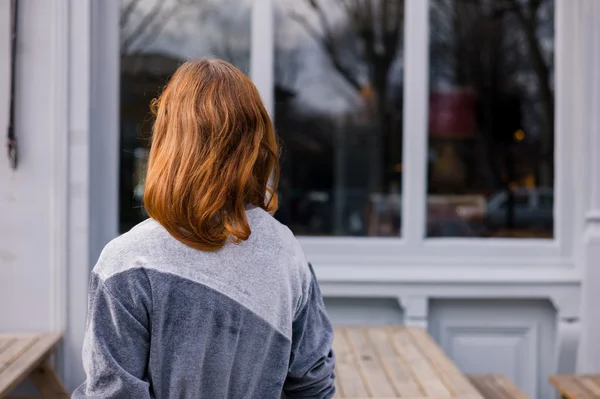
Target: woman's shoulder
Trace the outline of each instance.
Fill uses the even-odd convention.
[[[308,265],[308,261],[305,255],[301,244],[292,231],[285,225],[281,223],[274,217],[260,208],[256,208],[248,213],[252,234],[257,241],[268,241],[270,246],[277,246],[278,250],[288,255],[292,262],[285,262],[292,267],[302,281],[306,281],[310,276],[310,270]]]
[[[127,270],[133,267],[143,267],[152,251],[151,249],[157,247],[160,241],[167,239],[166,231],[159,223],[152,219],[147,219],[134,227],[129,231],[111,240],[104,248],[93,270],[95,274],[99,275],[102,279],[106,279],[111,276]]]

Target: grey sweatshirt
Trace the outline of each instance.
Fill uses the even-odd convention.
[[[240,398],[275,399],[283,396],[289,398],[331,398],[334,394],[334,356],[331,348],[333,335],[314,273],[292,233],[262,209],[254,208],[246,212],[252,233],[249,239],[239,244],[228,243],[220,250],[213,252],[198,251],[177,241],[156,220],[147,220],[107,245],[92,273],[89,296],[89,310],[83,352],[83,362],[88,379],[73,393],[73,398]]]

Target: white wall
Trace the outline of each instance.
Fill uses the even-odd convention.
[[[55,89],[49,60],[53,60],[53,43],[52,2],[21,1],[20,21],[27,21],[28,28],[19,32],[17,63],[16,130],[19,146],[20,164],[16,171],[10,170],[4,147],[8,113],[8,66],[9,42],[8,33],[9,1],[0,1],[1,34],[0,39],[0,131],[2,143],[0,150],[0,331],[4,332],[49,330],[54,328],[54,298],[51,286],[53,261],[53,243],[51,239],[53,224],[52,207],[53,157],[50,151],[54,137],[53,108]]]
[[[73,390],[84,378],[80,362],[87,303],[87,284],[89,272],[103,245],[117,234],[118,136],[106,139],[104,132],[118,130],[118,53],[113,54],[114,43],[118,41],[118,27],[92,22],[91,15],[105,15],[119,10],[119,1],[73,0],[20,0],[16,100],[16,134],[19,141],[20,163],[16,171],[10,170],[2,145],[0,155],[0,332],[59,331],[65,335],[58,353],[56,365],[68,389]],[[0,135],[5,136],[8,111],[9,2],[1,0],[0,5]],[[118,23],[118,17],[99,19]]]

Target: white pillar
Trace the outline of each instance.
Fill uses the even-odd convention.
[[[254,0],[252,6],[251,37],[250,76],[260,92],[264,104],[272,120],[274,116],[274,14],[271,0]]]
[[[581,127],[586,138],[587,151],[584,155],[587,160],[586,165],[588,169],[587,195],[583,250],[582,307],[582,316],[583,330],[580,365],[583,372],[600,373],[600,208],[600,115],[598,111],[600,107],[600,56],[600,3],[596,0],[581,0],[580,15],[582,33],[580,50],[577,59],[582,67],[583,83],[582,92],[578,94],[582,120]]]

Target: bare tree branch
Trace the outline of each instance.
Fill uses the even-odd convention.
[[[121,29],[125,27],[128,23],[130,18],[132,15],[134,10],[137,8],[138,4],[141,0],[130,0],[128,4],[123,7],[123,12],[122,10],[120,21],[120,25]]]
[[[322,37],[315,28],[310,24],[306,18],[296,13],[292,13],[289,17],[302,25],[306,31],[323,49],[327,54],[331,63],[337,72],[357,91],[361,90],[362,86],[359,81],[354,75],[350,69],[345,66],[339,58],[333,39],[333,35]]]
[[[133,43],[147,30],[149,25],[153,24],[154,20],[158,17],[165,3],[165,2],[161,0],[157,0],[152,8],[141,20],[137,25],[131,32],[122,42],[122,48],[123,52],[127,52],[130,48]]]
[[[156,20],[151,27],[147,28],[146,33],[140,38],[141,40],[139,43],[138,48],[136,52],[141,52],[148,48],[152,43],[154,43],[159,36],[164,30],[168,22],[175,14],[178,10],[179,7],[173,6],[169,11],[163,14],[161,18]]]
[[[526,16],[516,0],[510,0],[515,13],[523,28],[526,40],[529,50],[528,54],[537,79],[540,90],[540,97],[544,111],[544,116],[543,120],[545,131],[549,136],[545,142],[553,142],[554,120],[554,96],[549,85],[549,78],[550,74],[549,69],[545,61],[536,35],[537,27],[537,12],[541,4],[540,0],[531,0],[529,3],[529,16]]]

